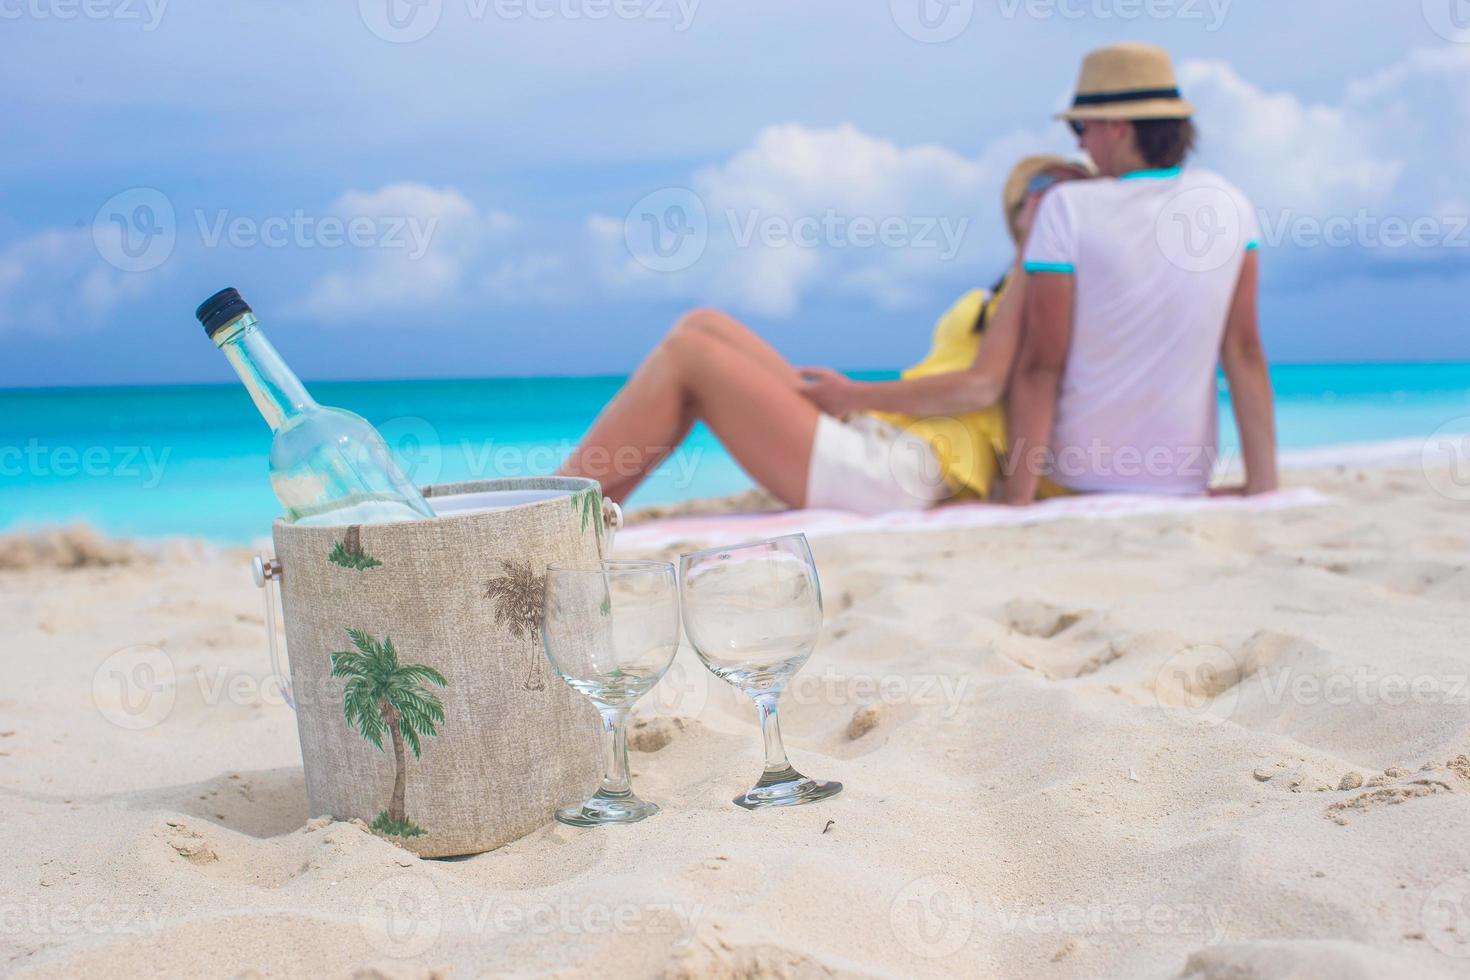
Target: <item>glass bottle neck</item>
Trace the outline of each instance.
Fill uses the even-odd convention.
[[[258,409],[273,431],[278,430],[285,421],[317,406],[304,386],[285,363],[258,326],[258,320],[248,311],[215,334],[214,340],[236,371]]]

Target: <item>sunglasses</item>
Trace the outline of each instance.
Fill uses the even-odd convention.
[[[1079,138],[1084,135],[1088,124],[1084,121],[1078,120],[1069,120],[1068,124],[1074,134]]]

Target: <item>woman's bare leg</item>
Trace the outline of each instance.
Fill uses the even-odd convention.
[[[676,329],[683,328],[704,332],[726,343],[755,360],[769,371],[795,387],[800,387],[801,379],[795,368],[777,351],[760,336],[740,322],[718,310],[708,309],[697,309],[685,314],[676,324]]]
[[[781,359],[779,365],[747,348],[740,357],[730,357],[733,330],[722,336],[712,329],[710,317],[684,317],[652,353],[604,411],[560,470],[561,474],[599,479],[607,496],[621,502],[681,443],[696,420],[704,420],[748,475],[793,507],[805,502],[807,468],[818,415],[817,409],[796,390],[795,371]]]

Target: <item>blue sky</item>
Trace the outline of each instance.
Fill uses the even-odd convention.
[[[1111,41],[1141,38],[1170,48],[1205,135],[1201,160],[1245,189],[1267,225],[1263,311],[1268,347],[1279,361],[1470,360],[1470,182],[1470,2],[1418,0],[1353,5],[1316,0],[802,0],[428,0],[226,1],[205,5],[132,0],[0,0],[0,81],[11,95],[0,106],[7,150],[0,160],[0,385],[220,382],[231,375],[192,319],[193,306],[221,285],[239,286],[304,378],[436,377],[626,372],[685,307],[720,305],[751,323],[796,361],[857,369],[898,367],[922,354],[934,317],[960,291],[992,281],[1009,251],[996,204],[1005,169],[1022,154],[1072,146],[1051,115],[1066,99],[1083,52]]]

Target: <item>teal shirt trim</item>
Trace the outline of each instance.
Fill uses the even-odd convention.
[[[1142,170],[1126,174],[1118,178],[1122,180],[1163,179],[1170,179],[1180,176],[1183,168],[1177,167],[1164,169]]]
[[[1044,273],[1075,274],[1075,267],[1069,263],[1027,262],[1023,264],[1023,268],[1026,273]]]

